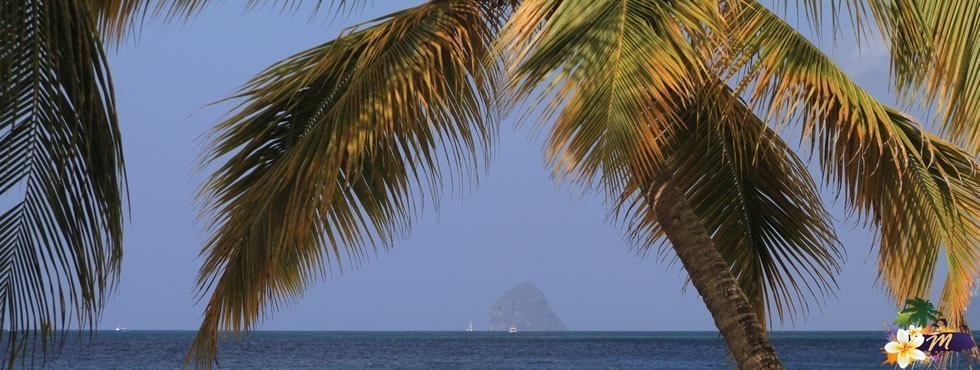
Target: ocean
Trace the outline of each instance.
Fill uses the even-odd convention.
[[[307,368],[330,369],[393,368],[442,369],[714,369],[732,368],[724,343],[716,332],[521,332],[517,333],[485,332],[321,332],[305,331],[281,332],[262,331],[252,333],[242,341],[224,341],[219,348],[219,365],[223,368]],[[195,333],[190,331],[100,331],[90,340],[69,339],[60,354],[47,357],[45,368],[100,369],[118,368],[171,369],[180,367]],[[879,369],[884,358],[880,349],[885,343],[885,332],[771,332],[772,341],[786,367],[792,369]]]

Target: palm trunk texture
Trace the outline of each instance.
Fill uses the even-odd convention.
[[[658,220],[692,282],[705,303],[728,346],[730,352],[740,369],[784,369],[753,309],[722,256],[716,248],[712,239],[682,192],[674,183],[669,173],[660,173],[655,178],[650,189],[648,200],[653,202],[652,207]]]

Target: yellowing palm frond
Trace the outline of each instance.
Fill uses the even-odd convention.
[[[900,248],[882,249],[879,264],[884,270],[892,293],[899,299],[927,296],[938,259],[944,255],[949,270],[939,304],[942,311],[948,315],[952,324],[961,324],[960,314],[969,306],[972,284],[980,273],[980,172],[980,166],[959,148],[923,131],[907,117],[896,115],[895,124],[903,131],[909,155],[924,158],[920,161],[910,161],[905,173],[897,176],[903,178],[900,189],[891,190],[885,198],[889,208],[901,215],[899,219],[918,219],[913,223],[905,223],[906,230],[897,225],[882,225],[882,237],[898,241],[904,240],[905,245],[895,244]]]
[[[775,15],[755,2],[744,2],[725,10],[735,55],[734,68],[742,70],[739,90],[748,90],[750,106],[762,109],[768,119],[783,123],[800,122],[804,137],[818,154],[828,182],[836,185],[844,194],[848,204],[880,234],[879,271],[889,290],[899,303],[910,297],[926,296],[931,285],[939,251],[945,247],[949,258],[976,256],[980,226],[977,190],[980,170],[969,154],[923,131],[913,119],[881,104],[854,83],[814,46]],[[956,261],[964,267],[961,272],[976,276],[978,259]],[[957,310],[962,302],[942,301],[943,305]]]
[[[6,346],[0,352],[9,367],[13,367],[17,356],[24,353],[44,352],[69,329],[92,330],[97,323],[107,298],[118,278],[122,254],[123,157],[107,62],[92,17],[81,3],[74,1],[12,0],[0,2],[0,168],[0,341]]]
[[[792,2],[797,8],[797,13],[802,14],[804,19],[809,22],[811,28],[818,34],[822,32],[825,22],[829,20],[832,32],[836,33],[840,32],[843,24],[847,23],[851,25],[851,30],[859,40],[872,31],[881,32],[888,29],[892,21],[889,11],[890,3],[903,0],[848,0],[829,2],[822,0],[813,0],[793,1],[785,0],[780,2],[784,6]]]
[[[890,30],[891,37],[893,74],[900,92],[909,102],[918,100],[926,107],[935,107],[945,135],[953,141],[962,145],[974,155],[980,154],[980,3],[973,1],[941,0],[911,1],[907,0],[892,0],[892,17],[899,21]]]
[[[208,181],[204,190],[213,234],[201,252],[205,259],[198,282],[203,294],[210,291],[205,317],[188,359],[205,368],[213,364],[219,330],[248,331],[261,317],[302,292],[311,281],[344,260],[355,265],[404,231],[418,208],[416,193],[427,189],[434,200],[440,191],[442,179],[456,174],[463,180],[466,168],[478,166],[495,132],[496,108],[501,82],[498,59],[492,56],[490,45],[501,24],[499,10],[475,1],[432,2],[379,19],[374,25],[288,58],[255,77],[242,91],[243,104],[235,114],[218,126],[207,162],[228,159]]]
[[[808,310],[812,301],[834,293],[841,251],[827,212],[823,208],[815,185],[804,165],[784,142],[726,88],[692,101],[683,116],[685,122],[667,136],[664,154],[674,181],[683,191],[755,309],[760,322],[780,320]],[[649,185],[636,175],[625,193],[623,214],[632,238],[642,249],[666,241],[650,207],[651,201],[645,198]]]
[[[940,299],[940,305],[939,310],[944,313],[950,327],[957,328],[966,323],[963,315],[971,304],[971,293],[975,289],[977,270],[977,266],[971,264],[969,258],[980,259],[980,254],[975,250],[968,252],[959,252],[966,254],[953,255],[956,251],[947,250],[947,261],[949,270],[946,277]],[[974,243],[980,243],[980,241],[974,241]]]
[[[500,43],[510,58],[509,64],[513,69],[514,86],[522,97],[543,86],[544,96],[551,96],[543,117],[557,117],[550,129],[549,159],[553,161],[560,176],[570,176],[588,184],[599,178],[615,195],[626,177],[626,169],[635,164],[640,168],[654,168],[653,163],[661,160],[658,136],[666,131],[679,102],[690,94],[704,68],[689,40],[690,32],[700,32],[700,22],[713,19],[716,3],[685,1],[670,3],[622,0],[587,1],[583,0],[532,0],[521,3],[505,27]]]
[[[796,4],[815,29],[819,31],[828,14],[836,33],[843,21],[848,21],[859,39],[872,29],[876,29],[890,45],[892,75],[900,96],[908,103],[919,102],[925,108],[935,108],[944,134],[976,156],[980,151],[980,66],[980,3],[973,1],[941,0],[914,1],[906,0],[850,0],[832,4],[817,0],[807,0]]]

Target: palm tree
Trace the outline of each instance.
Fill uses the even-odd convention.
[[[927,327],[930,323],[934,323],[940,320],[941,313],[935,309],[934,305],[926,299],[916,298],[905,301],[905,308],[900,311],[899,321],[895,322],[900,326],[905,326],[912,323],[916,323],[921,327]]]
[[[834,23],[855,18],[855,33],[875,28],[891,46],[894,83],[907,105],[933,109],[945,139],[926,132],[915,119],[872,98],[794,28],[755,0],[436,0],[380,18],[269,67],[242,87],[234,113],[215,128],[205,162],[220,164],[201,192],[212,236],[203,248],[199,287],[206,314],[188,360],[201,367],[213,366],[220,332],[242,333],[335,267],[358,263],[405,235],[423,200],[436,201],[446,181],[464,182],[485,162],[501,116],[522,101],[541,102],[543,114],[534,118],[548,133],[547,149],[558,179],[606,194],[613,213],[641,248],[669,244],[702,297],[740,368],[781,368],[764,326],[807,311],[811,299],[833,294],[841,249],[809,172],[773,128],[796,128],[820,163],[828,186],[835,187],[852,210],[878,234],[879,275],[896,302],[927,295],[940,252],[951,266],[940,303],[943,312],[964,312],[980,255],[980,168],[975,161],[980,149],[980,66],[971,59],[980,49],[974,2],[880,0],[847,2],[849,11],[829,14]],[[115,43],[146,16],[189,17],[210,2],[203,0],[175,0],[155,5],[139,0],[96,0],[90,1],[16,0],[0,6],[0,24],[7,30],[0,45],[0,71],[8,82],[0,96],[0,190],[26,183],[24,206],[0,217],[1,326],[47,333],[76,319],[90,324],[95,319],[118,271],[122,165],[103,42]],[[825,15],[818,0],[802,6],[817,25]]]

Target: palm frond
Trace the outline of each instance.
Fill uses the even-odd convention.
[[[146,20],[156,18],[166,20],[186,20],[201,12],[209,6],[220,1],[208,0],[174,0],[164,1],[142,0],[86,0],[85,2],[97,16],[99,29],[107,42],[117,44],[126,38],[130,34],[138,31],[140,27]],[[303,4],[311,1],[293,0],[248,0],[239,2],[247,10],[264,6],[270,6],[278,8],[284,12],[295,12]],[[328,8],[339,9],[353,8],[365,5],[366,1],[362,0],[330,0]],[[322,8],[324,0],[314,0],[312,11],[315,15]]]
[[[950,255],[947,257],[948,271],[940,298],[940,311],[944,313],[948,321],[949,326],[955,328],[966,323],[964,315],[966,308],[970,307],[972,298],[975,294],[971,295],[977,285],[976,279],[970,276],[972,275],[976,276],[978,268],[970,264],[968,258],[980,259],[980,253],[973,251],[972,255]],[[950,250],[946,253],[952,253]]]
[[[345,261],[354,266],[406,231],[421,205],[417,197],[421,191],[436,200],[445,178],[467,181],[469,170],[480,166],[494,136],[502,72],[490,46],[502,23],[500,10],[477,0],[427,3],[380,19],[371,26],[293,56],[265,70],[244,87],[240,97],[245,101],[235,113],[217,127],[205,162],[212,163],[228,160],[211,176],[204,189],[205,211],[210,214],[212,236],[201,251],[204,258],[198,281],[202,294],[210,293],[203,322],[188,359],[205,368],[213,365],[219,331],[247,332],[263,317],[291,299],[296,299],[314,280]]]
[[[900,96],[909,107],[916,102],[928,110],[935,108],[936,117],[941,124],[943,135],[975,155],[980,153],[980,64],[980,3],[972,1],[940,0],[915,1],[905,0],[848,0],[832,4],[817,0],[798,2],[797,7],[818,33],[825,19],[829,18],[836,33],[844,21],[850,23],[859,38],[876,29],[890,46],[892,76]]]
[[[875,31],[885,37],[884,31],[889,29],[893,20],[890,11],[890,7],[893,2],[907,0],[840,0],[831,2],[820,0],[791,1],[785,0],[774,4],[778,7],[787,7],[791,2],[796,8],[798,17],[802,16],[804,20],[808,22],[810,27],[817,35],[821,35],[828,21],[834,37],[842,31],[842,25],[849,24],[853,33],[859,40]]]
[[[976,257],[980,224],[980,194],[977,190],[980,179],[980,168],[969,154],[927,133],[910,117],[883,105],[854,83],[829,59],[797,32],[758,3],[745,1],[724,10],[732,41],[734,68],[741,70],[738,91],[748,91],[749,106],[763,110],[766,120],[782,124],[797,123],[802,127],[803,136],[818,155],[827,181],[843,193],[849,206],[879,234],[879,270],[888,290],[899,303],[910,297],[927,296],[940,250],[946,248],[948,258]],[[957,261],[966,269],[962,272],[976,277],[978,258]],[[940,304],[959,309],[960,303],[945,300]]]
[[[586,184],[601,181],[611,194],[618,194],[630,166],[635,164],[637,168],[653,168],[652,163],[663,160],[657,137],[668,129],[678,102],[690,94],[704,68],[689,38],[702,32],[702,23],[716,21],[717,3],[710,1],[680,1],[671,3],[622,0],[531,0],[522,2],[505,26],[500,43],[512,68],[513,84],[520,97],[539,89],[543,90],[542,96],[549,98],[541,122],[551,122],[548,144],[549,156],[559,177],[576,179]]]
[[[948,315],[952,325],[962,324],[962,314],[970,304],[970,291],[975,280],[980,274],[980,186],[980,167],[969,155],[953,145],[923,131],[911,122],[896,119],[907,138],[910,155],[922,156],[924,163],[911,160],[907,169],[917,181],[908,181],[902,185],[906,190],[900,195],[893,195],[896,206],[890,208],[903,210],[910,217],[924,218],[930,222],[925,230],[904,230],[893,228],[882,228],[883,235],[888,232],[892,238],[906,237],[912,240],[921,239],[913,233],[922,232],[934,233],[929,238],[931,244],[915,245],[910,243],[909,250],[890,250],[888,256],[880,259],[879,264],[889,264],[885,272],[896,281],[907,281],[892,290],[898,292],[897,297],[915,297],[917,292],[928,293],[933,272],[940,256],[944,256],[949,269],[939,303],[941,310]],[[913,271],[925,271],[931,279],[921,282],[922,286],[915,286],[918,277]],[[910,200],[920,205],[927,203],[930,207],[918,210],[911,209]],[[916,251],[928,251],[927,256],[915,255]],[[917,193],[912,198],[904,195],[910,192]]]
[[[941,0],[916,1],[904,0],[849,0],[832,3],[816,0],[793,2],[818,35],[828,17],[836,36],[844,22],[850,23],[858,40],[876,30],[890,46],[892,77],[899,94],[909,108],[915,103],[928,110],[934,110],[945,137],[977,156],[980,151],[980,65],[980,3],[969,1]]]
[[[761,323],[767,316],[771,327],[775,317],[781,322],[809,309],[812,302],[834,293],[842,253],[827,212],[823,209],[817,189],[805,166],[784,142],[727,89],[712,91],[690,102],[683,118],[685,123],[668,135],[665,155],[673,180],[683,191],[752,304]],[[666,241],[646,196],[649,184],[636,175],[625,193],[621,207],[631,239],[643,250]]]
[[[106,299],[118,278],[122,252],[123,158],[111,84],[106,60],[92,16],[79,1],[12,0],[0,2],[0,106],[0,282],[0,338],[7,347],[3,352],[10,367],[14,366],[17,357],[25,352],[34,353],[39,343],[43,353],[72,326],[81,330],[94,328]]]
[[[893,18],[899,20],[891,30],[892,67],[897,87],[908,102],[919,101],[926,108],[936,108],[937,117],[942,124],[943,134],[975,155],[980,154],[980,3],[974,1],[932,0],[921,1],[893,0],[892,9]],[[913,42],[923,37],[925,42]]]

